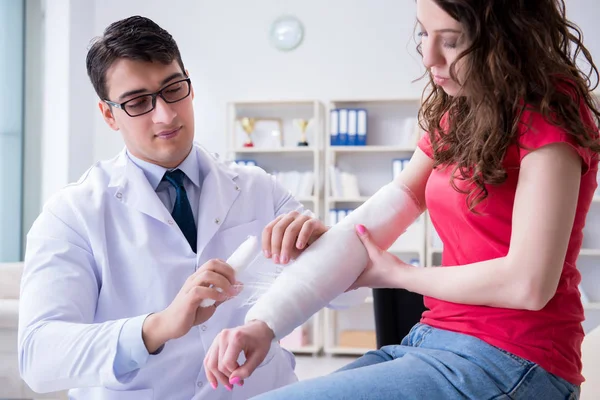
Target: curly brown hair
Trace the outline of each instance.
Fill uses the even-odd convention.
[[[486,185],[502,184],[508,176],[502,164],[508,148],[516,143],[522,116],[525,109],[540,113],[550,123],[560,127],[573,136],[578,144],[595,152],[600,152],[596,128],[583,122],[580,108],[584,103],[591,111],[596,124],[600,124],[600,112],[591,92],[598,86],[598,71],[589,52],[583,44],[583,36],[579,27],[567,19],[564,0],[434,0],[437,5],[464,27],[470,46],[457,57],[450,69],[451,78],[461,84],[463,96],[451,97],[435,84],[430,74],[419,116],[421,127],[428,132],[434,152],[434,166],[452,166],[452,187],[465,195],[468,207],[471,211],[488,196]],[[455,65],[461,59],[465,73],[461,83],[456,79]],[[582,54],[590,69],[586,74],[581,70],[576,61]],[[456,178],[464,181],[470,189],[459,189],[454,182]],[[422,55],[420,44],[416,50]],[[592,87],[592,75],[596,82]]]

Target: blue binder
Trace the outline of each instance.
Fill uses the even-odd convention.
[[[361,146],[365,146],[367,143],[367,128],[368,130],[367,123],[367,109],[357,109],[357,145]]]
[[[337,109],[332,109],[330,112],[330,144],[331,146],[335,146],[339,145],[339,110]]]
[[[348,145],[352,146],[356,146],[358,144],[357,135],[357,109],[348,109]]]
[[[339,134],[338,135],[339,145],[344,146],[348,145],[348,109],[339,109],[339,123],[338,130]]]

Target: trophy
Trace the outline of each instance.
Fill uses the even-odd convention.
[[[245,143],[244,142],[244,147],[254,147],[251,136],[255,128],[255,122],[256,122],[255,118],[251,118],[245,117],[240,119],[240,122],[243,129],[246,133],[247,135],[247,139]]]
[[[301,135],[300,141],[299,141],[297,145],[300,146],[309,146],[309,144],[306,137],[306,130],[310,122],[310,120],[302,119],[295,119],[294,122],[296,126],[300,129]]]

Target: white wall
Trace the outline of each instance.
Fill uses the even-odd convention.
[[[410,83],[422,74],[420,60],[416,54],[413,33],[415,2],[404,0],[330,0],[326,2],[318,0],[267,0],[253,1],[231,0],[208,1],[174,0],[166,7],[164,1],[134,0],[124,2],[117,0],[96,1],[95,20],[96,34],[113,21],[134,14],[148,16],[171,33],[179,44],[183,59],[192,77],[196,94],[195,103],[197,139],[211,150],[221,152],[225,151],[226,101],[246,99],[318,99],[325,101],[334,98],[389,98],[421,95],[422,83]],[[267,35],[271,22],[279,16],[288,13],[296,15],[303,22],[305,29],[305,40],[299,48],[289,53],[279,52],[270,46]],[[97,113],[95,124],[96,135],[94,157],[99,160],[113,155],[123,146],[119,136],[108,128]]]
[[[52,0],[43,3],[44,25],[44,46],[43,61],[44,65],[43,88],[43,116],[41,140],[41,169],[42,173],[41,190],[41,198],[43,203],[54,193],[62,187],[78,178],[93,163],[94,135],[93,112],[96,103],[93,90],[87,79],[85,67],[85,57],[89,40],[93,33],[93,9],[85,2],[77,0]]]

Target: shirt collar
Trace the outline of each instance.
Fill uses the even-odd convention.
[[[169,169],[163,167],[140,159],[136,157],[127,150],[126,153],[130,160],[140,168],[144,173],[155,192],[164,175]],[[196,148],[192,146],[192,149],[188,155],[179,166],[173,169],[178,169],[182,170],[192,183],[198,187],[200,187],[200,171]]]

